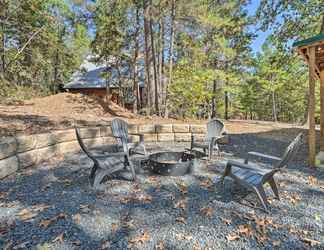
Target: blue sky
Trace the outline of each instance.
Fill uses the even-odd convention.
[[[252,48],[254,52],[257,52],[261,50],[262,45],[265,41],[267,37],[271,34],[271,31],[269,30],[265,32],[257,31],[257,27],[253,26],[250,27],[252,28],[250,28],[252,32],[257,34],[257,38],[255,39],[251,45]],[[260,1],[261,0],[251,0],[251,2],[248,7],[248,11],[250,15],[254,15],[259,5]]]

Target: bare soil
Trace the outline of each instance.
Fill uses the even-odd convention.
[[[36,98],[18,104],[10,105],[0,105],[0,136],[19,134],[31,134],[69,128],[75,125],[80,126],[93,126],[109,124],[112,119],[116,117],[120,117],[126,120],[130,123],[138,124],[185,123],[201,123],[205,124],[205,120],[190,120],[166,119],[156,116],[148,116],[136,115],[129,111],[112,102],[109,106],[101,100],[95,97],[86,96],[79,94],[62,93],[41,98]],[[246,133],[262,132],[277,129],[292,127],[292,125],[286,124],[267,122],[259,122],[234,120],[226,122],[227,131],[233,133],[240,133],[243,131]]]

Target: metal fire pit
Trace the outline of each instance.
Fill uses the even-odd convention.
[[[191,172],[194,166],[194,164],[196,157],[195,155],[190,153],[184,152],[157,152],[159,153],[154,153],[149,156],[149,165],[151,170],[156,173],[161,175],[170,176],[179,176],[184,175]]]

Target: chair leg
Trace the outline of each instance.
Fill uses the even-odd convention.
[[[90,185],[93,186],[96,172],[98,168],[97,164],[95,162],[91,170],[89,177]]]
[[[96,190],[100,185],[100,184],[105,176],[107,175],[106,171],[101,169],[98,169],[94,179],[93,186]]]
[[[130,161],[128,163],[133,177],[133,181],[136,181],[136,175],[133,163]]]
[[[269,212],[268,207],[269,205],[267,199],[266,194],[264,190],[263,186],[259,185],[261,186],[253,187],[260,201],[266,212]]]
[[[278,188],[276,183],[273,177],[267,182],[269,183],[272,190],[275,195],[275,196],[278,200],[280,199],[279,196]]]

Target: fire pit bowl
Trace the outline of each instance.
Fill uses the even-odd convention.
[[[191,172],[194,166],[194,162],[196,161],[196,158],[194,154],[192,154],[185,152],[157,152],[159,153],[154,153],[149,156],[149,165],[151,170],[156,173],[161,175],[170,176],[179,176],[184,175]]]

